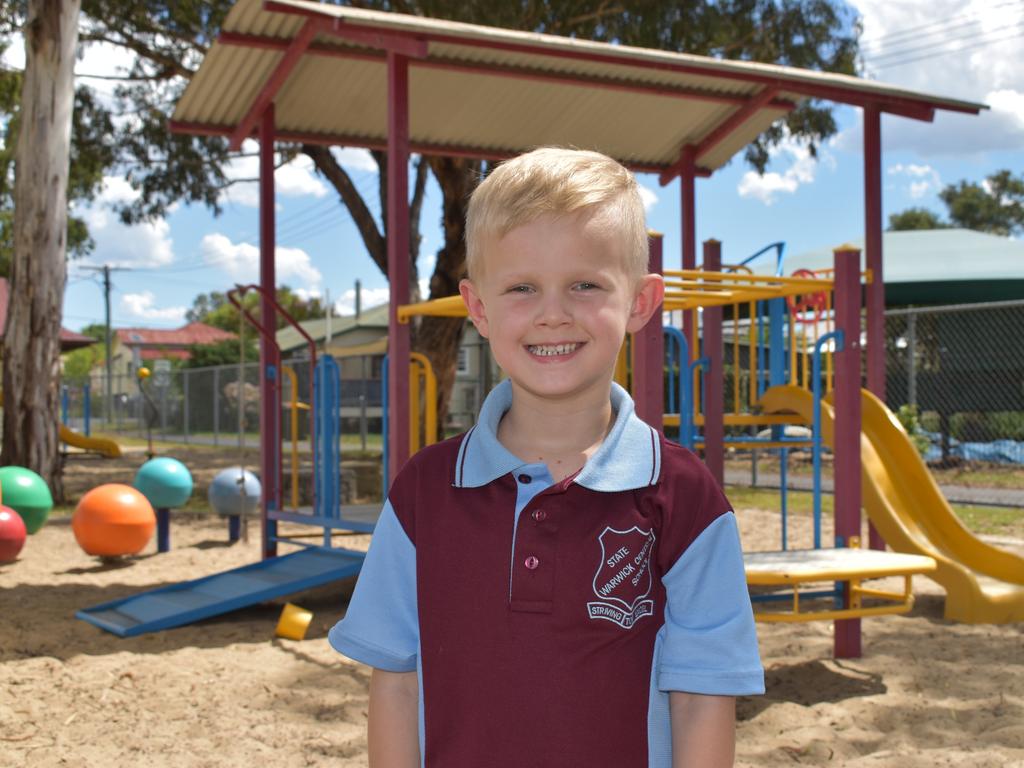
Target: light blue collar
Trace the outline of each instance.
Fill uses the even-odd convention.
[[[633,401],[623,388],[613,382],[611,390],[611,403],[615,416],[615,422],[605,440],[575,478],[574,482],[595,491],[612,492],[631,490],[655,484],[659,478],[661,461],[659,436],[655,430],[635,415]],[[496,386],[485,399],[477,424],[463,438],[457,459],[454,483],[455,487],[480,487],[522,467],[526,464],[506,449],[496,438],[499,421],[512,404],[512,383],[506,379]]]

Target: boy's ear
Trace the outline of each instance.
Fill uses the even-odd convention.
[[[459,290],[467,309],[469,316],[482,337],[488,338],[488,324],[484,304],[474,284],[468,279],[462,279],[459,284]]]
[[[662,276],[657,274],[647,274],[640,281],[633,303],[627,323],[627,332],[634,333],[642,329],[662,305],[664,296],[664,282]]]

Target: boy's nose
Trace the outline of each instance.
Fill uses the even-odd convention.
[[[540,308],[540,311],[537,319],[540,324],[547,325],[559,325],[571,322],[571,315],[563,297],[556,295],[551,295],[544,300]]]

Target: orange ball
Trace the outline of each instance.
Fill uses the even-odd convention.
[[[104,557],[111,557],[138,554],[152,537],[156,524],[156,517],[151,505],[144,495],[132,487],[121,484],[107,484],[95,488],[84,495],[78,504],[72,517],[72,527],[76,540],[87,554]]]

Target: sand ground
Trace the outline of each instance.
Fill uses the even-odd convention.
[[[0,766],[240,766],[244,765],[364,767],[368,669],[339,657],[327,644],[327,631],[342,614],[352,583],[340,583],[291,598],[315,614],[305,641],[281,640],[273,635],[281,604],[264,604],[188,627],[122,640],[74,618],[75,610],[139,591],[251,563],[258,558],[258,529],[246,541],[228,544],[225,523],[212,516],[182,515],[173,520],[171,553],[156,555],[153,543],[140,557],[105,564],[78,549],[66,520],[54,519],[29,540],[17,563],[0,566]],[[769,694],[739,701],[738,766],[836,765],[911,768],[930,766],[1024,766],[1024,626],[962,626],[942,619],[942,591],[920,577],[915,582],[918,599],[912,614],[863,620],[863,659],[832,661],[831,623],[758,626]],[[739,510],[745,544],[750,548],[771,548],[777,540],[778,515],[762,510]],[[70,469],[69,489],[95,479],[131,481],[131,457],[121,464],[92,462],[83,470]],[[807,519],[796,518],[792,535],[797,542],[807,535]],[[1024,542],[1010,538],[1002,544],[1024,554]],[[364,548],[367,537],[351,536],[344,543]],[[196,474],[199,489],[212,470]]]

